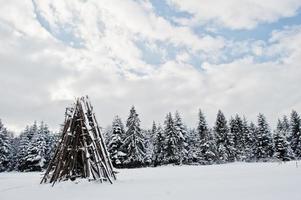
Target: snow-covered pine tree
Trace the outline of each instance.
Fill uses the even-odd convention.
[[[38,141],[39,139],[40,146],[44,143],[45,143],[45,147],[41,148],[40,153],[42,156],[44,153],[44,158],[45,160],[43,168],[46,168],[48,163],[49,163],[51,158],[54,153],[54,148],[56,140],[55,136],[54,134],[50,132],[48,125],[46,124],[42,121],[39,126],[38,130],[38,134],[40,138],[40,139],[37,138]],[[39,145],[38,146],[39,148]]]
[[[26,163],[26,167],[25,171],[41,171],[44,167],[45,169],[46,158],[45,160],[46,154],[46,137],[44,133],[42,132],[37,132],[39,133],[35,134],[29,144],[28,148],[27,152],[28,151],[27,155],[25,157]]]
[[[162,125],[158,125],[158,127],[156,127],[155,132],[154,140],[153,147],[154,145],[153,154],[153,163],[155,167],[163,164],[164,154],[164,135],[163,130],[161,126]]]
[[[16,168],[20,171],[40,171],[45,168],[47,163],[50,159],[53,152],[54,140],[55,136],[51,134],[49,130],[47,125],[42,121],[38,127],[35,121],[34,124],[25,128],[25,129],[20,135],[18,142],[17,154],[16,159],[17,157],[17,163]]]
[[[212,133],[209,129],[204,115],[200,109],[199,112],[199,118],[197,130],[198,138],[199,138],[197,148],[198,146],[197,158],[198,156],[198,162],[202,164],[213,164],[216,159],[216,146],[214,138]]]
[[[29,132],[28,133],[31,138],[27,147],[27,154],[24,158],[25,164],[26,165],[23,171],[40,171],[45,168],[46,168],[47,163],[50,161],[53,150],[54,145],[53,143],[54,137],[50,132],[47,125],[42,121],[39,126],[39,128],[36,123],[36,122],[29,128]]]
[[[155,122],[153,120],[152,129],[145,132],[145,143],[146,153],[145,160],[145,164],[149,166],[153,164],[154,164],[154,143],[156,135],[157,130],[157,126]]]
[[[198,162],[198,158],[200,142],[199,136],[196,130],[197,129],[191,129],[186,132],[188,133],[186,137],[186,138],[188,146],[187,150],[188,152],[187,159],[186,163],[189,164],[196,163]]]
[[[224,115],[221,110],[219,110],[217,116],[214,128],[214,132],[216,140],[217,156],[217,162],[220,163],[224,163],[228,161],[229,159],[228,150],[226,147],[228,141],[227,141],[229,130],[227,123],[227,121]]]
[[[260,113],[258,116],[257,129],[256,134],[257,146],[256,151],[256,155],[257,159],[262,161],[266,161],[272,157],[273,155],[273,146],[272,135],[268,124],[264,115]]]
[[[236,160],[237,154],[236,143],[235,141],[237,132],[232,132],[231,128],[234,127],[236,127],[235,118],[234,120],[231,116],[229,123],[230,127],[229,130],[226,135],[225,146],[227,150],[227,156],[228,154],[227,161],[228,162],[233,162]]]
[[[247,122],[246,118],[243,118],[243,131],[245,138],[245,161],[250,162],[256,160],[255,156],[256,144],[256,127],[254,123],[252,121],[249,126],[248,124],[248,120]]]
[[[245,159],[245,137],[243,127],[243,120],[236,114],[234,119],[232,118],[231,117],[230,124],[230,131],[234,136],[234,146],[235,156],[235,160],[240,161],[244,161]]]
[[[111,160],[114,167],[122,167],[122,165],[126,155],[123,151],[122,149],[123,141],[125,138],[125,134],[124,127],[122,121],[119,117],[120,116],[115,116],[112,123],[112,127],[111,131],[112,131],[108,140],[108,152],[109,150]]]
[[[278,125],[281,125],[281,128],[284,132],[286,139],[287,137],[288,143],[291,137],[290,132],[290,125],[288,117],[285,115],[282,117],[282,120],[280,120],[280,124]]]
[[[12,154],[12,136],[9,132],[4,126],[0,118],[0,172],[7,171],[9,171],[11,168],[13,155]]]
[[[289,144],[285,135],[285,128],[280,120],[278,120],[277,128],[274,134],[274,157],[279,160],[282,161],[289,161],[293,159],[294,159],[294,154]]]
[[[20,143],[20,137],[13,137],[11,141],[11,145],[12,149],[11,148],[12,153],[12,157],[10,167],[11,167],[10,170],[18,171],[16,170],[18,170],[17,166],[18,168],[18,156],[19,152],[18,151]]]
[[[145,154],[145,158],[144,162],[145,166],[150,166],[152,164],[153,150],[153,135],[152,130],[143,130],[142,133],[143,131],[144,140]]]
[[[25,130],[20,134],[19,139],[17,151],[17,163],[16,167],[18,171],[25,171],[27,168],[26,157],[28,154],[28,147],[30,143],[31,138],[30,138],[29,134],[30,128],[29,126],[26,126]]]
[[[176,129],[174,120],[171,114],[172,113],[168,113],[164,122],[164,135],[165,139],[164,144],[164,163],[167,164],[172,164],[170,163],[177,164],[181,164],[182,159],[182,155],[181,150],[183,146],[183,135],[179,135],[179,133]]]
[[[178,146],[178,150],[180,154],[180,164],[189,162],[188,161],[188,150],[187,135],[188,135],[186,126],[184,124],[180,115],[178,111],[176,111],[174,119],[174,123],[176,134],[176,136],[177,134],[179,139]]]
[[[126,155],[125,158],[124,164],[128,167],[139,167],[143,166],[145,158],[144,138],[141,131],[140,124],[140,119],[139,119],[134,106],[133,106],[130,111],[130,115],[129,116],[126,124],[127,130],[125,135],[126,137],[122,146],[125,150]]]
[[[301,120],[299,114],[295,111],[293,110],[291,114],[290,121],[290,144],[293,151],[296,157],[297,158],[301,158],[301,124]]]

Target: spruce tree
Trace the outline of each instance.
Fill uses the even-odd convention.
[[[125,135],[125,139],[123,145],[124,150],[125,148],[126,157],[124,163],[126,166],[131,167],[139,167],[143,166],[145,157],[144,137],[143,137],[140,126],[140,120],[134,106],[133,106],[130,111],[130,115],[129,116],[126,124],[127,130]]]
[[[163,164],[164,154],[164,142],[165,140],[163,130],[160,124],[156,129],[152,129],[155,131],[154,142],[153,158],[153,163],[155,167]]]
[[[285,135],[286,129],[285,127],[280,120],[278,120],[277,129],[274,134],[274,157],[279,160],[284,161],[289,161],[293,159],[294,157],[293,152],[289,144]]]
[[[187,129],[184,124],[180,115],[178,111],[177,113],[176,111],[174,119],[174,123],[176,134],[179,138],[178,146],[178,150],[180,155],[180,164],[184,163],[183,162],[187,163],[188,161],[188,150],[187,135],[188,137]]]
[[[232,130],[229,128],[229,130],[226,135],[225,145],[227,152],[227,162],[232,162],[236,161],[237,153],[235,139],[236,133],[230,131]],[[232,117],[230,120],[230,127],[233,121],[235,125],[235,121]]]
[[[36,123],[36,122],[30,127],[29,128],[27,134],[28,144],[26,149],[25,147],[26,153],[26,154],[23,158],[23,160],[24,166],[22,171],[41,171],[46,168],[48,162],[50,161],[53,148],[53,140],[52,135],[49,130],[47,125],[43,122],[40,123],[39,128]]]
[[[245,159],[248,163],[249,162],[256,160],[255,149],[256,151],[256,130],[257,130],[255,125],[252,121],[249,126],[245,117],[243,120],[243,132],[245,136]]]
[[[47,164],[50,160],[53,153],[55,140],[54,141],[55,136],[52,134],[50,132],[47,125],[42,121],[38,127],[35,121],[34,124],[25,128],[25,129],[20,135],[18,143],[18,148],[16,149],[18,153],[16,157],[17,159],[17,163],[16,168],[20,171],[40,171],[46,168]]]
[[[290,137],[291,139],[290,132],[290,125],[288,117],[287,117],[285,114],[280,122],[281,127],[282,131],[284,131],[285,136],[289,142]]]
[[[200,109],[199,112],[199,120],[197,130],[199,140],[198,151],[198,162],[202,164],[213,164],[216,159],[216,150],[215,141],[212,133],[209,129],[204,115]]]
[[[227,123],[227,121],[223,113],[219,110],[217,116],[214,128],[214,132],[216,140],[217,155],[218,163],[224,163],[228,161],[229,159],[229,153],[228,149],[230,149],[226,147],[227,143],[230,143],[229,139],[231,139],[232,138],[228,138],[229,130]]]
[[[157,126],[154,120],[152,126],[151,130],[147,131],[145,137],[146,156],[145,160],[147,166],[148,164],[149,166],[154,164],[154,157],[155,143],[157,130]]]
[[[145,154],[145,158],[144,162],[146,166],[150,166],[152,164],[153,150],[154,150],[153,143],[153,130],[144,130],[143,132],[144,138]]]
[[[230,131],[234,136],[234,146],[235,156],[235,160],[240,161],[244,161],[245,159],[245,133],[243,129],[243,120],[237,115],[236,114],[235,118],[230,120]]]
[[[259,114],[258,117],[258,121],[256,134],[257,144],[256,152],[256,156],[258,160],[266,161],[272,157],[273,153],[273,144],[271,132],[268,124],[264,115],[263,114]]]
[[[39,126],[38,131],[38,135],[40,135],[40,140],[44,140],[45,141],[40,141],[41,143],[45,143],[44,152],[41,152],[41,154],[45,154],[44,155],[45,162],[43,168],[46,168],[52,157],[54,153],[54,148],[56,143],[56,139],[54,134],[50,131],[48,125],[46,124],[42,121]]]
[[[16,167],[18,171],[25,171],[27,168],[26,157],[28,154],[28,148],[30,141],[31,138],[29,136],[29,126],[26,126],[25,130],[22,132],[21,133],[19,137],[19,144],[17,150],[18,154],[17,155],[17,165]]]
[[[297,159],[301,157],[301,121],[299,114],[295,111],[293,110],[291,114],[290,123],[290,144],[293,151]]]
[[[12,153],[12,137],[8,131],[4,126],[2,123],[1,119],[0,121],[0,172],[7,171],[11,169],[11,164],[13,156]]]
[[[111,133],[110,136],[108,140],[108,152],[109,150],[111,160],[114,167],[121,167],[123,163],[125,155],[125,154],[122,149],[123,142],[125,135],[124,127],[122,121],[119,117],[120,116],[115,116],[114,120],[113,118]]]
[[[183,145],[183,141],[184,139],[182,134],[177,129],[176,131],[174,119],[172,117],[171,113],[168,113],[165,120],[164,125],[165,125],[164,130],[164,135],[165,139],[164,144],[164,163],[169,164],[171,163],[176,164],[181,164],[182,158],[182,152],[181,152]]]
[[[26,160],[26,167],[25,171],[40,171],[45,167],[46,159],[45,160],[46,152],[46,138],[41,134],[39,133],[35,135],[34,136],[27,149],[27,154],[24,159]]]
[[[197,163],[199,161],[199,157],[198,159],[200,148],[199,149],[200,143],[200,141],[199,136],[196,129],[191,129],[187,131],[187,138],[186,138],[188,146],[187,150],[188,152],[187,159],[186,163],[188,164]]]

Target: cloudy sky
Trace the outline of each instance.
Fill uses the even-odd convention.
[[[196,126],[198,108],[203,109],[210,124],[214,121],[217,110],[222,109],[228,118],[236,113],[245,115],[253,121],[259,112],[265,113],[270,123],[274,123],[278,117],[288,113],[293,109],[301,112],[301,0],[145,0],[0,0],[0,118],[12,130],[21,131],[26,125],[36,120],[44,120],[54,129],[58,129],[59,125],[63,121],[64,109],[73,101],[75,97],[88,94],[94,106],[101,125],[105,127],[110,124],[114,115],[119,114],[124,120],[127,116],[131,105],[135,105],[144,127],[150,127],[152,120],[163,122],[166,112],[179,110],[188,126]]]

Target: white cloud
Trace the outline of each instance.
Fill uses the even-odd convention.
[[[220,0],[209,0],[211,1],[203,0],[168,0],[169,3],[174,6],[180,10],[189,12],[189,13],[193,14],[192,20],[180,19],[179,22],[195,25],[200,24],[208,24],[212,26],[212,22],[218,26],[222,26],[227,27],[233,29],[251,29],[255,27],[260,23],[267,23],[274,22],[281,18],[286,17],[290,17],[296,14],[301,5],[301,0],[280,0],[276,2],[273,0],[226,0],[228,1]]]
[[[185,121],[191,126],[195,126],[198,108],[203,108],[211,124],[214,120],[217,109],[221,108],[229,115],[238,112],[253,117],[259,112],[267,113],[271,120],[293,108],[301,110],[299,83],[301,68],[296,64],[301,62],[300,50],[301,32],[299,27],[292,27],[274,32],[271,40],[264,42],[242,41],[244,42],[226,41],[221,37],[212,37],[208,35],[197,35],[188,27],[177,27],[155,14],[150,4],[146,2],[141,3],[134,1],[68,1],[39,1],[37,8],[50,25],[50,30],[46,30],[38,22],[31,1],[11,1],[0,9],[0,76],[1,92],[0,104],[1,116],[7,124],[15,129],[20,129],[35,119],[47,121],[55,129],[63,120],[64,108],[77,96],[89,94],[102,126],[109,124],[116,113],[126,119],[130,105],[136,105],[144,126],[150,126],[153,119],[162,121],[167,112],[178,110],[183,113]],[[137,40],[145,42],[151,49],[164,55],[164,63],[156,66],[148,64],[142,59],[142,50],[135,44]],[[74,48],[56,35],[66,25],[72,33],[83,39],[85,43],[85,48]],[[236,55],[244,51],[246,55],[229,63],[213,64],[212,60],[219,59],[225,49]],[[171,43],[175,50],[175,60],[167,60],[166,49],[162,50],[156,42]],[[280,54],[285,55],[268,62],[258,63],[254,61],[252,55],[266,55],[271,56]],[[197,68],[189,63],[192,56],[201,56],[204,69]],[[11,10],[14,14],[6,13],[3,9]]]

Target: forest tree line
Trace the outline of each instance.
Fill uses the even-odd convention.
[[[151,130],[141,129],[139,116],[136,111],[135,107],[132,107],[129,115],[124,126],[121,118],[117,116],[113,119],[112,126],[104,131],[107,146],[114,167],[119,168],[129,168],[136,167],[157,166],[171,164],[181,165],[182,164],[198,164],[202,165],[219,164],[237,162],[287,161],[300,159],[301,155],[301,120],[300,116],[296,111],[292,111],[289,117],[285,116],[278,120],[276,128],[272,131],[263,113],[259,114],[256,123],[250,122],[244,117],[236,115],[227,120],[222,111],[218,111],[215,123],[212,128],[208,125],[204,113],[200,110],[198,116],[198,125],[194,128],[187,128],[178,111],[174,115],[168,113],[162,126],[154,121]],[[53,154],[56,145],[60,137],[59,133],[52,133],[44,122],[38,124],[35,122],[31,125],[26,127],[19,136],[15,136],[13,133],[9,132],[0,119],[0,172],[5,171],[40,171],[46,168]]]

